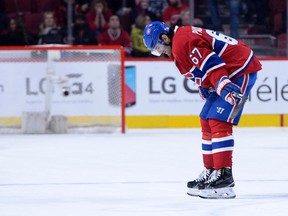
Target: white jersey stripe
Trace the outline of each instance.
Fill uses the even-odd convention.
[[[215,47],[215,44],[216,40],[213,36],[212,43],[212,48],[214,51]]]
[[[208,70],[206,72],[202,78],[202,82],[205,80],[208,74],[209,73],[214,70],[225,65],[225,63],[221,63],[221,64],[216,65]]]
[[[189,71],[189,72],[188,72],[186,73],[184,73],[187,74],[187,73],[191,72],[193,72],[196,67],[197,66],[193,66]]]

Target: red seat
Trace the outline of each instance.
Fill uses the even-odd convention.
[[[28,12],[33,12],[37,9],[36,8],[35,2],[37,2],[37,0],[3,0],[3,2],[6,14],[7,13],[11,13]]]
[[[36,3],[36,7],[38,12],[54,11],[64,0],[38,0]]]
[[[38,35],[39,31],[39,27],[42,21],[42,18],[43,14],[41,13],[26,13],[28,14],[24,14],[23,18],[23,22],[25,27],[27,31],[35,35]]]

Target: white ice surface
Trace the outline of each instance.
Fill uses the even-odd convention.
[[[288,128],[236,128],[234,131],[235,143],[233,172],[236,183],[235,190],[237,197],[232,200],[207,200],[187,195],[186,182],[193,179],[202,171],[201,140],[200,129],[142,130],[130,130],[124,135],[120,134],[42,135],[28,135],[0,136],[0,216],[171,216],[202,216],[206,215],[221,216],[288,216]]]

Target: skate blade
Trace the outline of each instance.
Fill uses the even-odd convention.
[[[211,189],[206,189],[200,190],[199,195],[200,198],[207,199],[233,199],[237,196],[236,195],[232,187],[226,187],[228,188]]]
[[[198,197],[200,192],[199,189],[197,189],[189,188],[188,192],[186,193],[191,196],[195,196],[196,197],[197,196]]]

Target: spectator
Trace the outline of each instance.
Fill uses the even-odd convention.
[[[57,21],[57,25],[62,28],[63,32],[68,30],[67,27],[68,22],[67,18],[68,8],[68,4],[71,2],[68,0],[54,0],[53,6],[53,10],[54,16]],[[89,11],[90,7],[91,0],[73,0],[71,1],[72,5],[72,17],[74,17],[78,14],[85,14]]]
[[[182,10],[190,9],[189,8],[189,6],[182,4],[182,1],[180,0],[167,0],[168,2],[168,7],[163,11],[162,20],[164,22],[169,26],[172,27],[176,25],[176,23],[180,17],[180,14]]]
[[[48,11],[43,14],[43,21],[40,25],[40,29],[39,36],[38,44],[62,44],[64,43],[64,39],[62,30],[59,26],[58,28],[54,15],[54,13]]]
[[[73,29],[74,45],[93,45],[97,44],[95,35],[91,32],[90,28],[89,28],[84,15],[83,14],[79,14],[75,16],[75,19]]]
[[[113,14],[117,14],[120,17],[124,16],[130,13],[132,9],[133,7],[134,9],[136,5],[134,0],[117,0],[119,1],[111,0],[107,0],[110,9],[111,9]]]
[[[69,0],[54,0],[53,6],[53,11],[54,15],[57,20],[57,25],[61,27],[61,28],[66,27],[67,27],[67,18],[68,6]],[[74,17],[78,14],[85,14],[89,11],[91,2],[93,0],[73,0],[71,1],[72,5],[72,17]]]
[[[132,45],[130,35],[123,29],[122,28],[120,24],[120,20],[119,16],[115,15],[112,15],[109,20],[109,28],[98,37],[99,46],[100,45],[120,45],[124,47],[126,55],[130,55],[132,49]]]
[[[143,32],[146,25],[152,21],[148,15],[141,14],[136,18],[135,22],[135,26],[136,27],[132,28],[131,34],[132,46],[132,51],[131,55],[134,57],[147,57],[151,56],[150,54],[150,50],[144,45],[143,38]]]
[[[139,16],[137,15],[148,15],[151,19],[153,21],[157,20],[157,18],[156,14],[155,14],[151,11],[151,7],[149,7],[149,3],[148,0],[140,0],[139,4],[137,4],[137,5],[131,14],[131,20],[137,20],[135,19]]]
[[[287,1],[283,0],[278,0],[277,2],[275,1],[269,0],[270,18],[270,20],[272,28],[272,34],[277,36],[279,34],[287,32],[286,27],[287,23],[286,25],[287,18],[286,20],[287,14],[287,9],[286,11],[287,5]]]
[[[78,14],[85,14],[89,11],[92,0],[75,0],[75,7],[74,5],[75,13]]]
[[[57,26],[61,27],[62,28],[67,26],[67,9],[68,1],[70,0],[53,0],[55,1],[51,1],[51,9],[44,10],[47,11],[52,11],[54,15],[54,17],[57,21]],[[76,0],[72,0],[72,7],[74,7],[75,1]],[[74,16],[74,12],[73,10],[73,14]]]
[[[134,0],[124,0],[118,1],[112,0],[108,0],[108,4],[110,8],[111,7],[113,14],[115,14],[119,16],[122,27],[125,31],[130,32],[131,30],[131,25],[133,24],[136,17],[133,18],[135,19],[131,19],[132,14],[131,13],[136,6],[136,4]]]
[[[239,16],[240,6],[241,0],[228,0],[228,4],[230,13],[230,33],[231,37],[238,39],[239,37]],[[219,14],[217,0],[208,0],[208,4],[211,15],[212,26],[213,30],[219,31],[223,31],[222,22]]]
[[[4,44],[2,45],[11,46],[15,46],[28,45],[32,45],[36,43],[34,39],[26,30],[23,26],[19,19],[15,18],[11,18],[9,21],[9,25],[8,29],[6,33],[4,33],[4,41],[3,39]]]
[[[246,22],[251,23],[259,24],[261,25],[265,25],[265,20],[267,8],[266,9],[267,2],[268,4],[267,0],[245,0],[244,3],[246,6],[245,16]]]
[[[163,11],[166,9],[168,4],[167,5],[167,0],[148,0],[149,7],[149,11],[154,14],[155,14],[156,17],[155,20],[161,20],[162,18]]]
[[[112,14],[108,7],[108,6],[105,0],[93,0],[91,6],[91,11],[89,11],[86,15],[86,17],[88,25],[92,32],[94,32],[95,36],[98,37],[103,31],[107,30],[108,26],[108,21]]]
[[[190,22],[190,10],[184,10],[182,11],[181,12],[180,17],[176,24],[178,26],[187,26],[191,25]],[[202,20],[198,18],[194,18],[192,22],[192,25],[196,27],[203,27],[203,22]]]

